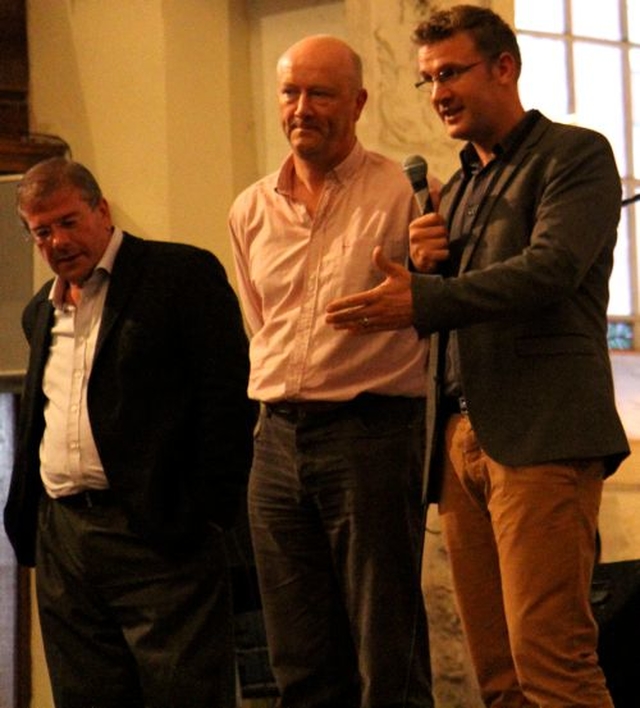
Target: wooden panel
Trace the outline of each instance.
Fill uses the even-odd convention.
[[[29,83],[28,56],[25,0],[0,0],[0,134],[7,135],[21,134],[28,132],[28,91]]]
[[[46,136],[30,135],[10,137],[0,135],[0,174],[21,174],[38,162],[49,157],[65,155],[69,150],[69,146],[61,139],[54,136]]]
[[[0,0],[0,45],[2,49],[0,64],[0,91],[10,91],[27,92],[29,78],[26,21],[26,10],[24,0]]]

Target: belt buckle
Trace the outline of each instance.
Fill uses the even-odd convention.
[[[275,415],[284,419],[291,423],[296,423],[300,417],[300,409],[293,404],[286,402],[278,402],[280,403],[267,404],[266,407],[270,415]]]

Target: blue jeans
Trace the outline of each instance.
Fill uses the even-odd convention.
[[[249,490],[249,514],[272,667],[284,708],[432,707],[427,626],[420,586],[420,564],[424,525],[421,498],[424,440],[424,400],[364,395],[330,413],[311,414],[294,421],[263,409],[257,431]]]

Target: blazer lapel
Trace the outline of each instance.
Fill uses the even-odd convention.
[[[504,192],[518,173],[523,162],[533,147],[538,141],[549,125],[549,121],[541,116],[529,133],[507,161],[501,161],[497,166],[497,172],[491,177],[491,181],[480,207],[474,216],[469,237],[461,256],[459,273],[464,272],[468,267],[476,247],[490,222],[492,212]],[[458,189],[457,202],[460,198],[462,190]]]
[[[449,234],[451,234],[453,217],[459,207],[460,202],[464,193],[467,181],[464,174],[463,170],[459,170],[452,179],[446,192],[443,196],[440,205],[439,211],[444,214],[447,214],[447,227]],[[456,247],[455,240],[450,240],[450,258],[439,267],[438,273],[444,277],[452,277],[458,275],[458,269],[455,264],[460,261],[456,255]]]
[[[42,380],[45,365],[48,358],[51,340],[51,330],[53,318],[53,305],[48,299],[44,299],[38,304],[33,323],[33,327],[29,337],[29,383],[38,385],[39,386]]]
[[[98,355],[113,328],[130,296],[134,286],[139,279],[139,269],[144,249],[144,244],[143,240],[125,233],[120,248],[116,257],[110,278],[108,290],[103,311],[101,324],[96,346],[95,359]]]

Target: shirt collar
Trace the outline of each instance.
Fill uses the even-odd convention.
[[[123,233],[120,228],[114,227],[109,241],[101,258],[86,282],[90,282],[95,277],[104,277],[110,275],[113,269],[114,262],[123,239]],[[64,305],[64,298],[68,285],[67,281],[56,275],[49,294],[49,299],[57,309],[61,309]]]
[[[506,160],[510,158],[531,131],[541,115],[539,111],[534,109],[527,111],[525,115],[515,127],[507,134],[503,140],[494,146],[493,151],[496,160]],[[461,151],[460,157],[462,168],[467,176],[479,171],[482,167],[481,161],[475,148],[472,143],[467,143]]]
[[[365,149],[357,139],[349,155],[343,161],[333,168],[327,173],[326,178],[342,183],[348,181],[361,167],[366,155]],[[293,155],[290,154],[282,164],[278,173],[275,190],[279,194],[290,197],[293,191],[294,170]]]

